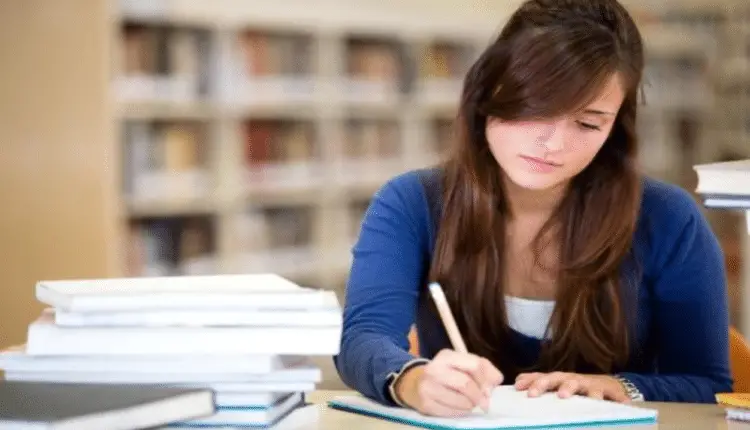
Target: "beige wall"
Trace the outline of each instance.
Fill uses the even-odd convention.
[[[106,88],[108,70],[109,30],[103,0],[2,0],[0,17],[0,346],[24,341],[28,324],[42,308],[34,299],[34,284],[38,279],[101,276],[109,274],[114,267],[113,238],[116,219],[112,200],[115,174],[109,161],[113,142]]]

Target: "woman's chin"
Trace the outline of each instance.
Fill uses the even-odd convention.
[[[567,182],[567,178],[561,177],[557,175],[545,174],[539,174],[523,172],[513,174],[509,173],[508,177],[517,187],[531,191],[545,191],[559,188]]]

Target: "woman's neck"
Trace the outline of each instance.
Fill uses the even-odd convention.
[[[509,206],[510,214],[514,219],[522,218],[527,216],[548,218],[555,210],[564,197],[567,189],[567,183],[558,185],[554,187],[542,190],[534,190],[521,187],[506,177],[505,184],[506,198]]]
[[[506,280],[505,293],[512,296],[538,300],[555,300],[557,285],[555,268],[559,266],[558,238],[555,229],[547,232],[541,243],[535,244],[534,242],[543,227],[549,220],[567,192],[567,183],[544,190],[532,190],[521,187],[507,179],[505,184],[506,196],[510,211],[506,226]],[[542,245],[541,249],[535,245]]]

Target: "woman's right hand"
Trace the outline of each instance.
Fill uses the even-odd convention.
[[[398,383],[394,388],[397,396],[408,406],[425,415],[452,417],[467,415],[477,406],[488,411],[492,389],[502,383],[503,375],[489,360],[472,354],[460,353],[450,349],[443,349],[429,363],[412,368],[402,375]]]

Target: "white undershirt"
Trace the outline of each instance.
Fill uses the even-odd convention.
[[[516,331],[532,338],[540,339],[549,338],[550,333],[545,333],[555,305],[555,301],[551,300],[533,300],[509,296],[505,296],[505,300],[506,310],[509,326]]]

